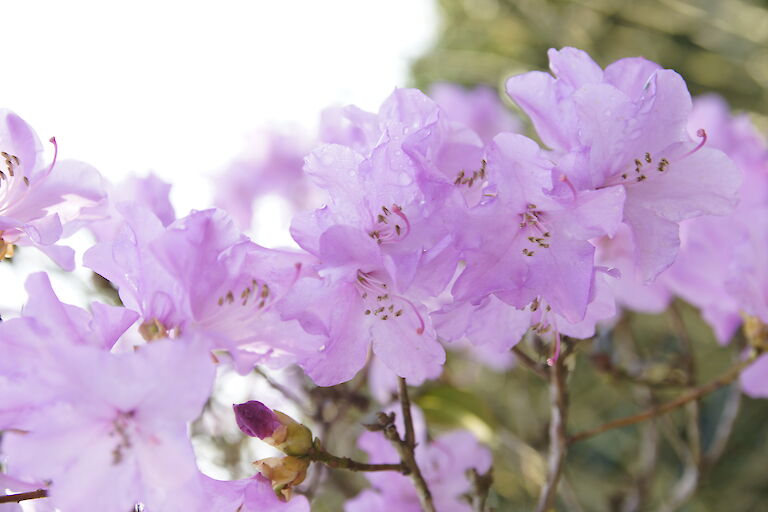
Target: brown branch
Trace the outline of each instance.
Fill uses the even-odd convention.
[[[405,432],[404,441],[411,451],[415,448],[415,435],[411,410],[411,406],[407,388],[407,384],[405,378],[399,377],[399,395],[405,428]]]
[[[471,485],[471,493],[469,497],[473,512],[485,512],[488,495],[493,482],[492,468],[485,473],[481,475],[474,467],[467,471],[467,475]]]
[[[548,461],[548,470],[547,479],[542,489],[536,510],[538,512],[545,512],[551,510],[556,493],[558,485],[564,466],[568,443],[567,434],[567,409],[568,401],[566,385],[566,370],[563,364],[564,358],[562,357],[555,361],[549,372],[550,382],[550,392],[551,414],[549,432],[550,441]]]
[[[754,350],[747,359],[736,364],[719,377],[707,384],[684,393],[677,398],[669,402],[649,409],[643,412],[608,422],[595,428],[575,434],[568,439],[569,443],[577,442],[616,428],[620,428],[642,422],[654,417],[664,414],[688,403],[696,400],[708,394],[729,384],[738,378],[742,371],[753,363],[760,353]]]
[[[322,449],[313,449],[308,455],[309,460],[321,463],[331,468],[338,469],[345,469],[353,471],[364,472],[389,471],[396,471],[404,474],[408,474],[408,469],[403,463],[377,464],[362,463],[346,457],[339,457],[329,453]]]
[[[427,483],[423,476],[415,458],[415,436],[410,403],[406,380],[403,378],[399,378],[399,395],[405,428],[404,438],[401,439],[394,424],[390,423],[384,430],[385,436],[392,441],[400,456],[403,464],[410,470],[410,476],[416,489],[423,512],[436,512],[430,491]]]
[[[516,359],[534,373],[545,380],[549,380],[549,367],[546,366],[537,362],[522,350],[519,346],[512,347],[512,351]]]
[[[22,501],[36,499],[44,498],[48,496],[48,491],[45,489],[39,489],[34,491],[14,494],[6,495],[0,495],[0,504],[5,503],[18,503]]]

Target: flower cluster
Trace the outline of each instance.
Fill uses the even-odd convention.
[[[169,186],[152,176],[109,188],[94,169],[81,163],[42,160],[43,147],[30,127],[12,112],[0,112],[0,258],[14,257],[14,246],[35,245],[67,270],[75,267],[72,250],[55,243],[87,224],[98,242],[84,253],[83,263],[118,289],[119,307],[94,302],[88,311],[60,302],[44,273],[27,278],[28,301],[18,317],[0,323],[0,419],[3,493],[46,486],[51,505],[65,512],[77,510],[126,511],[138,506],[148,511],[309,510],[308,500],[290,493],[304,479],[317,443],[306,427],[254,400],[234,407],[241,432],[270,443],[286,455],[256,462],[258,475],[244,480],[216,481],[198,470],[189,431],[210,396],[218,365],[247,375],[258,364],[274,369],[297,365],[318,387],[345,383],[369,367],[372,391],[391,389],[398,376],[414,386],[441,375],[448,347],[465,346],[480,359],[502,359],[529,332],[550,345],[549,365],[556,364],[567,338],[587,338],[625,309],[660,312],[677,295],[700,308],[721,342],[728,342],[746,314],[749,321],[768,323],[768,149],[745,118],[732,118],[723,102],[713,97],[693,101],[680,75],[641,58],[622,59],[602,69],[582,50],[549,50],[551,73],[533,72],[509,78],[505,91],[530,119],[541,144],[526,136],[491,91],[440,86],[432,99],[416,89],[396,89],[375,114],[349,106],[324,112],[315,144],[275,137],[261,162],[237,162],[219,191],[219,203],[239,221],[240,229],[223,209],[197,210],[177,219],[168,199]],[[469,490],[465,471],[487,472],[491,455],[467,432],[452,432],[429,441],[422,434],[411,448],[440,510],[470,510],[460,497]],[[255,244],[239,230],[250,226],[253,199],[268,192],[288,195],[297,210],[326,197],[323,207],[295,213],[289,230],[299,249],[271,249]],[[371,487],[346,504],[346,510],[419,510],[419,498],[405,475],[391,472],[370,475]],[[397,462],[399,453],[377,432],[368,432],[358,442],[374,464]],[[746,393],[768,397],[768,355],[741,375]]]

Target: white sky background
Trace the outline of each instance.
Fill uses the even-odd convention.
[[[36,129],[43,141],[55,134],[60,146],[60,156],[86,160],[112,179],[133,171],[153,170],[174,184],[180,213],[208,205],[206,174],[222,166],[244,147],[248,133],[268,122],[298,122],[312,127],[321,108],[333,103],[353,103],[372,110],[396,86],[406,86],[409,60],[421,53],[432,38],[436,27],[436,10],[431,0],[390,0],[386,2],[362,0],[185,1],[48,1],[0,1],[3,83],[1,104],[17,112]]]
[[[374,0],[172,1],[0,1],[2,64],[1,105],[13,110],[30,123],[44,142],[52,135],[57,138],[61,158],[75,158],[91,163],[109,179],[117,180],[131,172],[143,174],[151,170],[173,185],[172,198],[179,216],[211,205],[211,175],[244,149],[250,132],[273,123],[314,126],[320,109],[335,103],[353,103],[372,111],[397,86],[407,86],[409,62],[429,45],[437,30],[437,13],[433,0]],[[23,279],[17,268],[9,278],[8,269],[0,269],[0,304],[8,308],[11,289],[17,290]],[[69,293],[53,283],[63,300]]]

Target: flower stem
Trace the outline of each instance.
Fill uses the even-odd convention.
[[[658,406],[650,408],[643,412],[608,422],[595,428],[577,433],[568,439],[569,443],[577,442],[613,429],[636,424],[666,413],[706,395],[729,384],[738,378],[742,371],[751,365],[759,355],[759,351],[753,351],[747,359],[736,364],[722,375],[709,383],[684,393],[674,400]]]
[[[320,450],[312,450],[308,456],[311,461],[321,463],[331,468],[338,469],[344,469],[361,472],[390,471],[396,471],[406,474],[408,469],[403,463],[379,464],[372,464],[359,462],[347,457],[339,457],[331,454],[322,449]]]
[[[402,462],[408,469],[418,495],[421,507],[424,512],[436,512],[429,487],[421,472],[415,458],[415,436],[410,401],[405,378],[399,378],[399,394],[405,428],[405,436],[401,439],[394,424],[387,425],[384,429],[384,435],[391,441],[401,457]]]
[[[525,366],[539,377],[546,380],[548,379],[548,371],[549,367],[538,363],[522,350],[519,346],[516,346],[511,349],[515,356],[516,360]]]
[[[44,489],[39,489],[34,491],[14,494],[6,495],[0,495],[0,504],[5,503],[16,503],[27,500],[44,498],[48,496],[48,491]]]
[[[563,469],[568,446],[567,431],[567,414],[568,400],[566,384],[566,369],[564,365],[564,357],[554,360],[549,372],[551,413],[549,432],[550,442],[549,450],[547,479],[541,491],[536,511],[543,512],[551,510]]]

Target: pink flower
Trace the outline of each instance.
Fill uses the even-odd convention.
[[[43,273],[31,276],[28,287],[32,296],[21,318],[0,323],[0,345],[12,364],[0,364],[1,428],[13,427],[3,437],[2,450],[8,461],[8,474],[27,480],[50,481],[50,501],[63,511],[88,509],[122,512],[140,502],[150,510],[206,510],[197,499],[201,495],[195,484],[198,473],[192,448],[187,435],[188,424],[198,415],[210,392],[214,371],[205,343],[193,338],[157,342],[131,353],[113,354],[105,349],[113,343],[115,335],[125,329],[124,315],[96,313],[89,323],[87,312],[57,302]]]
[[[314,202],[313,197],[316,193],[302,171],[305,156],[311,148],[309,141],[302,137],[292,134],[265,130],[253,137],[253,142],[246,153],[237,158],[222,172],[215,175],[216,193],[215,204],[220,208],[225,209],[235,220],[240,228],[244,230],[251,228],[255,201],[269,194],[276,194],[286,199],[297,209],[307,208]]]
[[[132,175],[127,177],[119,183],[109,187],[109,204],[106,219],[90,223],[89,228],[96,237],[97,241],[108,242],[116,237],[123,222],[122,214],[118,205],[130,204],[143,206],[154,214],[165,227],[175,220],[175,212],[169,198],[170,185],[151,173],[142,178]]]
[[[430,87],[429,96],[437,103],[451,121],[463,124],[479,135],[484,142],[489,143],[499,132],[521,132],[522,128],[520,120],[515,117],[509,108],[502,103],[499,92],[489,87],[479,86],[473,89],[466,89],[460,86],[448,83],[438,83]]]
[[[744,181],[739,191],[741,200],[735,211],[727,217],[701,217],[685,221],[681,225],[682,246],[676,263],[661,277],[673,292],[701,309],[704,318],[712,327],[719,342],[727,343],[741,322],[741,310],[757,315],[761,304],[768,304],[768,299],[760,299],[761,293],[750,292],[763,286],[768,293],[760,256],[766,232],[764,220],[768,215],[768,148],[749,120],[748,116],[732,116],[726,103],[718,97],[711,96],[696,99],[689,126],[692,130],[696,126],[705,127],[711,145],[723,151],[738,165],[744,176]],[[763,320],[768,322],[768,308],[764,308]]]
[[[543,142],[551,148],[559,170],[569,178],[570,186],[580,191],[623,187],[627,191],[622,220],[630,227],[634,243],[634,260],[644,281],[651,281],[674,261],[679,245],[678,224],[683,220],[707,214],[727,215],[734,207],[741,176],[738,170],[722,152],[706,145],[707,136],[704,130],[697,130],[698,143],[688,135],[687,124],[691,109],[691,100],[684,81],[677,73],[640,58],[618,60],[603,70],[584,52],[571,48],[549,51],[550,66],[556,77],[540,72],[527,73],[510,79],[507,83],[507,92],[531,118]]]
[[[116,241],[99,244],[88,251],[84,258],[85,264],[115,284],[126,307],[139,312],[142,318],[140,331],[146,340],[198,333],[210,342],[211,348],[227,351],[234,359],[235,365],[240,372],[250,371],[256,362],[284,366],[295,361],[299,355],[315,350],[322,340],[303,331],[297,322],[286,322],[281,319],[275,305],[310,266],[307,255],[262,248],[241,235],[229,218],[220,209],[195,212],[165,228],[148,210],[138,207],[123,209],[126,222]]]
[[[622,188],[582,191],[559,191],[553,188],[552,166],[535,142],[520,135],[500,134],[488,150],[487,161],[489,179],[493,185],[487,189],[488,201],[469,212],[478,218],[471,226],[463,252],[467,265],[453,287],[452,292],[456,300],[477,302],[492,293],[505,302],[521,309],[535,300],[571,322],[577,322],[583,319],[592,296],[594,272],[594,248],[588,240],[605,234],[612,235],[619,226],[624,195]]]
[[[71,384],[66,379],[71,373],[62,373],[59,353],[65,353],[72,347],[87,347],[106,352],[136,319],[137,315],[131,311],[94,302],[91,306],[91,313],[59,301],[52,289],[47,274],[37,273],[28,277],[26,287],[29,297],[20,317],[0,322],[0,343],[4,357],[0,359],[0,429],[20,428],[28,415],[55,402],[60,391],[68,389]]]
[[[50,165],[42,160],[43,148],[34,131],[18,115],[3,109],[0,113],[0,215],[0,259],[13,253],[12,244],[35,246],[46,254],[65,270],[74,269],[74,253],[70,248],[54,244],[61,238],[70,235],[84,224],[103,216],[105,194],[101,178],[97,171],[86,164],[73,161],[56,161],[56,154]],[[51,138],[56,151],[56,140]]]
[[[278,498],[272,488],[271,482],[260,474],[254,477],[235,481],[220,481],[203,476],[202,483],[208,495],[207,512],[310,512],[308,500],[303,496],[297,495],[287,501],[283,501]]]

